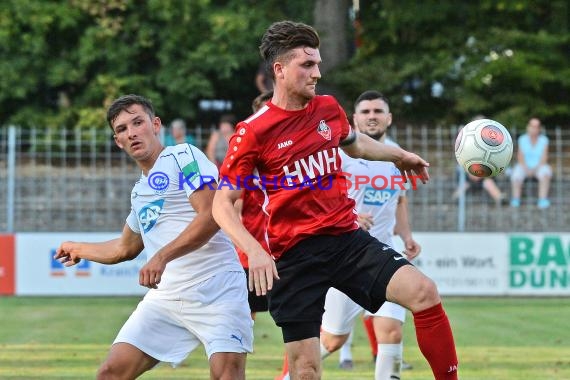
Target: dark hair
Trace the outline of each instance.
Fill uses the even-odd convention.
[[[126,111],[131,106],[136,104],[141,105],[146,113],[152,118],[155,116],[154,108],[150,100],[141,96],[133,94],[129,94],[120,97],[113,102],[108,109],[107,114],[107,121],[112,130],[114,131],[113,127],[113,123],[121,111]]]
[[[373,90],[370,90],[363,92],[356,100],[354,104],[354,108],[356,111],[356,108],[360,102],[367,100],[374,100],[379,99],[385,102],[388,106],[389,108],[389,102],[388,98],[378,91]]]
[[[273,65],[278,58],[282,58],[293,49],[300,47],[308,47],[317,49],[320,45],[320,40],[318,34],[314,28],[306,24],[289,21],[281,21],[271,24],[262,37],[259,49],[261,56],[264,61],[266,73],[272,78],[274,78]]]
[[[258,111],[263,105],[273,97],[273,90],[269,90],[259,95],[253,100],[252,105],[252,109],[254,113]]]

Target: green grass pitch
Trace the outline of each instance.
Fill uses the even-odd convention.
[[[453,327],[460,364],[460,378],[476,380],[570,379],[570,298],[445,298],[444,303]],[[0,297],[0,379],[93,379],[98,366],[104,358],[115,335],[138,301],[135,297],[90,298],[86,297],[54,298],[19,297]],[[248,357],[247,378],[257,380],[272,380],[279,372],[284,352],[279,331],[267,313],[260,313],[255,324],[255,353]],[[352,371],[338,369],[338,354],[334,354],[324,362],[323,379],[373,379],[373,364],[361,322],[358,321],[353,344],[355,367]],[[203,350],[198,348],[177,370],[164,365],[144,375],[142,379],[209,379],[209,373]],[[410,315],[405,326],[404,359],[414,365],[413,370],[403,372],[403,379],[409,380],[432,379],[431,373],[416,344]]]

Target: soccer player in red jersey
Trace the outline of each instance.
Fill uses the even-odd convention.
[[[345,179],[341,171],[340,147],[349,156],[370,160],[391,161],[408,177],[426,182],[429,178],[427,170],[429,164],[420,157],[397,147],[388,146],[351,129],[345,113],[333,96],[316,96],[316,85],[320,77],[319,36],[313,28],[301,23],[284,21],[271,24],[262,38],[260,52],[274,79],[274,95],[271,101],[246,120],[238,124],[220,171],[221,179],[214,199],[213,214],[218,224],[249,257],[249,287],[259,294],[268,294],[270,312],[277,325],[281,327],[293,379],[319,379],[321,375],[319,344],[320,328],[326,292],[331,287],[337,288],[367,310],[375,313],[386,300],[402,305],[413,313],[419,347],[429,363],[436,379],[457,379],[457,360],[452,332],[435,284],[407,261],[404,257],[359,228],[353,200],[348,199]],[[267,233],[269,252],[245,229],[234,206],[243,189],[254,176],[258,178],[267,198],[264,209],[268,215]]]

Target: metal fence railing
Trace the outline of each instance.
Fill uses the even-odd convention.
[[[19,232],[92,231],[120,231],[130,208],[130,191],[140,172],[132,160],[116,147],[109,130],[72,130],[24,129],[12,127],[0,129],[0,227],[0,231]],[[552,205],[548,210],[538,210],[535,205],[536,183],[525,184],[523,204],[519,209],[511,209],[508,204],[496,205],[483,190],[475,190],[466,192],[464,209],[460,208],[458,200],[452,196],[457,186],[457,173],[453,150],[456,128],[444,127],[409,127],[392,128],[392,136],[403,148],[420,154],[430,162],[431,182],[408,192],[411,223],[415,231],[494,231],[502,232],[567,231],[570,225],[570,202],[565,194],[570,181],[570,131],[560,128],[547,129],[550,140],[550,160],[554,173],[550,194]],[[495,179],[503,192],[510,195],[510,184],[507,175]],[[201,131],[198,144],[203,148],[208,136]],[[513,130],[513,140],[516,141],[517,133]]]

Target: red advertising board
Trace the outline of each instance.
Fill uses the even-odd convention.
[[[15,236],[10,234],[4,235],[0,234],[0,295],[14,295],[15,291]]]

